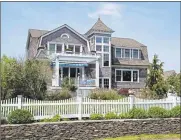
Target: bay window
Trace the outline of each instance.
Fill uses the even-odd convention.
[[[102,51],[102,46],[100,45],[96,45],[96,51]]]
[[[103,47],[103,51],[105,52],[109,52],[109,46],[105,45]]]
[[[108,37],[104,37],[103,39],[103,43],[108,44],[109,44],[109,38]]]
[[[116,69],[115,72],[115,81],[118,82],[139,82],[139,70],[127,69]]]
[[[96,43],[102,43],[102,37],[96,37]]]

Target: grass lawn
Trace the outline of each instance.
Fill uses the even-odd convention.
[[[149,135],[144,134],[142,135],[129,136],[125,136],[116,138],[112,138],[98,139],[101,140],[180,140],[180,134],[163,134]]]

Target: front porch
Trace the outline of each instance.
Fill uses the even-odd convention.
[[[51,64],[53,72],[52,79],[52,88],[56,88],[57,89],[61,88],[62,83],[65,78],[67,77],[72,80],[73,80],[74,85],[78,87],[80,90],[81,88],[92,89],[98,87],[99,87],[99,60],[98,60],[100,56],[92,55],[68,55],[54,54],[54,59],[52,60],[52,64]],[[93,76],[88,76],[86,73],[85,68],[89,66],[90,65],[95,65],[95,71]]]

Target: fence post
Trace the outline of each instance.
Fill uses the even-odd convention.
[[[135,101],[135,96],[133,95],[129,95],[130,101],[130,108],[131,110],[134,106],[134,101],[135,103],[134,99]]]
[[[78,95],[77,97],[78,107],[78,119],[81,120],[82,118],[82,96]]]
[[[177,98],[176,94],[174,94],[172,95],[173,99],[172,97],[173,102],[173,106],[174,108],[177,104]]]
[[[21,109],[22,105],[22,95],[18,95],[17,98],[18,96],[18,109]]]

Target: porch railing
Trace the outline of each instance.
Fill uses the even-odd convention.
[[[74,81],[73,82],[75,86],[84,87],[95,87],[96,85],[96,79],[86,78],[82,79],[84,78],[80,78],[78,81],[78,78],[69,78]],[[63,79],[60,78],[59,81],[59,86],[61,86],[63,82]]]

